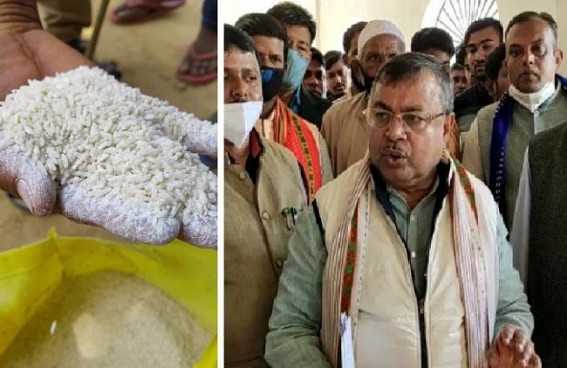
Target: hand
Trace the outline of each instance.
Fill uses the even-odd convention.
[[[41,79],[59,72],[67,71],[82,65],[93,65],[89,60],[42,29],[37,10],[36,1],[27,0],[13,1],[0,0],[0,100],[4,100],[11,91],[25,85],[29,79]],[[8,149],[0,151],[0,188],[13,194],[18,195],[24,200],[34,215],[47,215],[52,211],[56,198],[56,186],[54,182],[45,176],[33,162]]]
[[[53,211],[58,197],[61,211],[67,217],[75,221],[102,227],[116,234],[132,240],[149,243],[162,244],[168,242],[176,237],[199,246],[216,247],[216,209],[194,216],[189,224],[185,226],[177,219],[170,219],[157,226],[151,217],[141,216],[128,206],[103,203],[98,199],[72,186],[61,188],[31,159],[24,157],[11,147],[0,150],[0,188],[21,197],[34,215],[47,215]],[[11,91],[25,85],[29,79],[41,79],[85,65],[93,66],[89,60],[48,33],[42,30],[37,13],[36,2],[28,0],[10,1],[0,0],[0,99],[4,100]],[[212,156],[216,156],[216,133],[210,134],[204,142],[191,139],[191,130],[184,127],[172,130],[171,126],[163,128],[166,135],[179,141],[190,150]]]
[[[491,368],[541,368],[541,361],[539,357],[535,352],[533,343],[529,337],[520,329],[506,324],[501,330],[498,336],[489,350],[487,354],[488,363]]]
[[[58,72],[68,71],[82,65],[94,65],[91,61],[42,29],[37,10],[36,1],[26,0],[13,1],[0,0],[0,100],[4,100],[7,94],[25,84],[30,79],[40,80],[47,76],[51,76]]]

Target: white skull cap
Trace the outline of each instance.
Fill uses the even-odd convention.
[[[360,56],[363,48],[368,41],[372,38],[376,36],[384,34],[388,34],[393,35],[399,38],[405,46],[405,38],[400,30],[393,22],[386,20],[373,20],[368,22],[366,26],[362,30],[359,36],[358,41],[358,50],[357,55]]]

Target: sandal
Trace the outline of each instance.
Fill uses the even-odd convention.
[[[179,80],[186,83],[196,85],[208,83],[217,79],[217,51],[202,53],[197,53],[195,49],[195,44],[193,43],[189,48],[183,60],[176,73]]]
[[[161,16],[174,10],[182,6],[186,3],[186,0],[164,0],[160,1],[144,0],[126,0],[125,2],[114,9],[110,14],[110,18],[113,23],[122,25],[142,23]]]

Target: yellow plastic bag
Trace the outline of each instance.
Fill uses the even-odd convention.
[[[217,251],[200,249],[179,241],[175,241],[165,246],[131,245],[86,238],[72,238],[60,237],[52,230],[46,240],[19,248],[0,253],[0,357],[21,330],[41,305],[59,285],[64,275],[70,277],[102,270],[111,270],[135,275],[157,286],[182,305],[210,332],[215,336],[195,368],[211,368],[217,366],[217,342],[216,338],[217,316]]]

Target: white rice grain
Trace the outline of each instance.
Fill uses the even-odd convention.
[[[216,146],[216,127],[155,98],[144,95],[137,89],[126,86],[97,68],[80,67],[72,71],[38,81],[33,81],[10,94],[2,105],[0,116],[0,149],[12,147],[38,163],[43,170],[62,187],[74,187],[104,201],[118,201],[150,213],[160,220],[177,219],[186,225],[195,216],[216,214],[217,206],[216,176],[200,161],[197,154],[188,151],[188,147],[197,152],[213,154]]]

